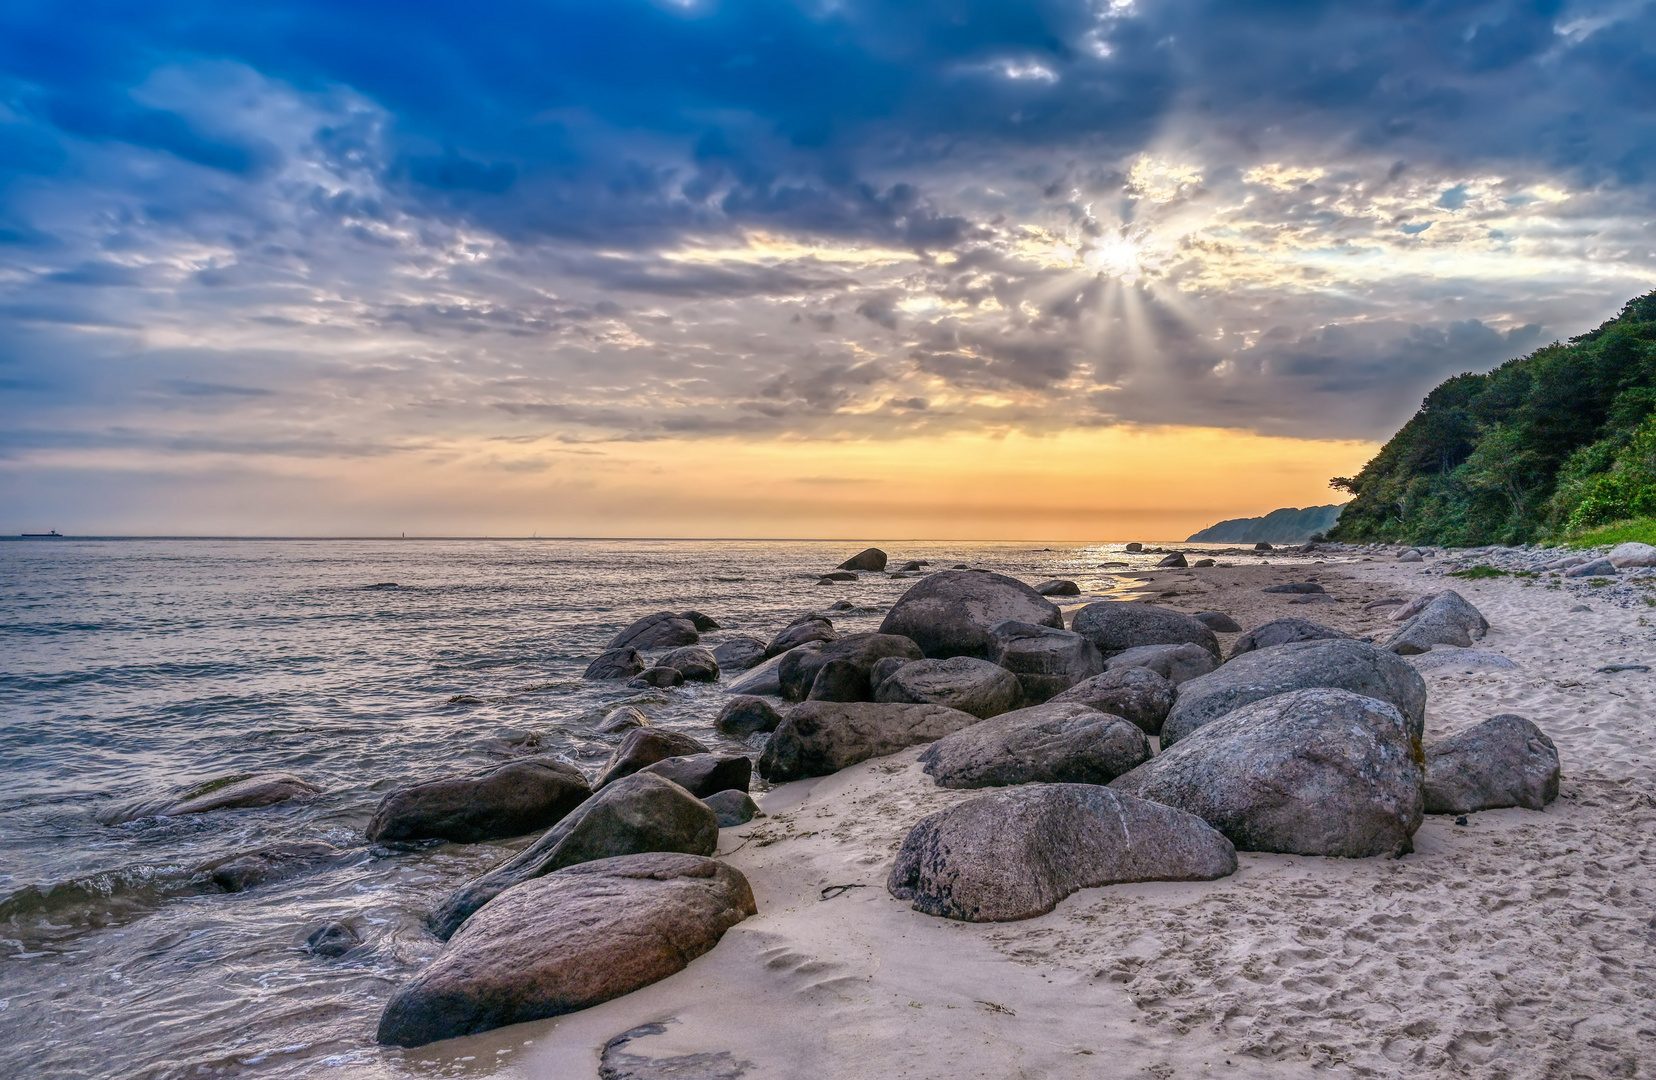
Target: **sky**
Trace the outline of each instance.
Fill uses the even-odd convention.
[[[694,536],[1076,540],[1177,539],[1216,520],[1341,500],[1326,479],[1355,472],[1440,383],[1589,329],[1656,284],[1656,6],[1646,2],[1203,2],[1199,0],[621,0],[492,4],[11,0],[0,7],[0,533],[51,529],[80,534]]]

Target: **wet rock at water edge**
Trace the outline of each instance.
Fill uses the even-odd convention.
[[[774,731],[782,718],[781,713],[766,698],[750,695],[740,695],[730,699],[723,707],[713,722],[717,731],[732,738],[743,739],[755,733]]]
[[[679,785],[652,773],[629,775],[603,788],[526,849],[454,892],[432,916],[431,930],[446,941],[476,911],[502,893],[525,882],[580,863],[643,852],[674,852],[706,856],[716,849],[719,826],[712,808]]]
[[[954,657],[949,659],[904,661],[879,683],[875,696],[877,701],[892,703],[926,703],[942,705],[985,719],[1011,710],[1017,706],[1022,692],[1017,676],[999,665],[971,657]]]
[[[758,665],[766,658],[766,643],[749,636],[738,636],[718,644],[712,650],[713,659],[722,671],[743,671]]]
[[[942,706],[923,704],[805,702],[792,708],[767,743],[759,762],[759,774],[774,783],[828,774],[870,758],[891,754],[910,746],[931,741],[980,721],[973,715]]]
[[[638,620],[616,635],[606,646],[606,651],[629,647],[637,649],[672,648],[696,644],[700,636],[692,622],[680,615],[670,612],[658,612]]]
[[[669,668],[677,670],[685,681],[710,682],[717,681],[719,677],[719,665],[711,650],[699,645],[676,648],[657,661],[656,668]]]
[[[631,679],[644,671],[646,666],[638,651],[631,647],[606,650],[592,661],[583,673],[582,678],[596,680],[619,679]]]
[[[1212,721],[1111,784],[1118,791],[1188,810],[1219,830],[1240,850],[1357,858],[1408,853],[1423,813],[1422,774],[1416,758],[1418,742],[1401,713],[1390,704],[1342,689],[1312,688],[1256,700]]]
[[[1105,663],[1106,670],[1135,666],[1149,668],[1176,686],[1188,680],[1210,672],[1218,666],[1216,658],[1201,646],[1191,643],[1139,646],[1116,654]]]
[[[725,789],[705,797],[703,801],[714,811],[716,818],[721,829],[738,826],[746,823],[759,814],[759,808],[746,790]]]
[[[1157,567],[1174,568],[1185,568],[1189,565],[1186,556],[1181,553],[1174,553],[1164,557],[1155,564]]]
[[[645,671],[628,682],[627,687],[637,689],[661,689],[679,686],[685,682],[683,673],[674,668],[656,667]]]
[[[1217,638],[1207,626],[1190,616],[1164,607],[1133,601],[1102,601],[1086,605],[1076,613],[1070,628],[1093,642],[1105,659],[1131,648],[1147,645],[1192,643],[1202,646],[1217,659],[1221,654]]]
[[[1120,716],[1134,723],[1148,735],[1158,735],[1175,700],[1176,689],[1171,682],[1149,668],[1128,667],[1109,670],[1082,682],[1051,699],[1051,703],[1078,702],[1086,704],[1102,712]]]
[[[1267,552],[1275,550],[1274,545],[1263,541],[1255,543],[1254,547],[1254,551]]]
[[[911,560],[898,567],[896,572],[905,573],[920,572],[924,566],[928,565],[924,560]]]
[[[330,958],[336,958],[345,954],[362,943],[363,939],[353,927],[344,922],[331,922],[315,929],[306,937],[305,948],[314,955]]]
[[[1081,590],[1076,582],[1064,579],[1051,579],[1040,583],[1034,587],[1036,592],[1043,596],[1069,596],[1080,595]]]
[[[780,668],[785,657],[795,650],[790,651],[771,658],[725,683],[725,688],[729,693],[739,695],[781,695]],[[824,643],[817,641],[798,646],[799,650],[819,650]]]
[[[806,700],[835,701],[865,701],[871,697],[869,672],[844,659],[832,659],[819,668],[806,696]]]
[[[859,580],[858,575],[852,572],[842,571],[835,571],[821,576],[816,584],[820,586],[827,585],[832,585],[844,582]]]
[[[210,862],[199,868],[219,891],[237,893],[324,867],[337,865],[353,857],[352,853],[329,844],[317,842],[290,842],[276,844],[228,858]]]
[[[1172,880],[1208,881],[1233,873],[1238,865],[1233,845],[1209,825],[1189,813],[1090,784],[1034,784],[989,792],[925,817],[909,830],[888,879],[889,892],[925,914],[972,922],[1009,921],[1042,916],[1078,889],[1132,882]]]
[[[691,610],[679,613],[679,617],[691,623],[695,630],[699,632],[706,632],[721,629],[721,625],[713,618],[695,610]]]
[[[614,781],[637,772],[646,766],[670,757],[709,753],[709,748],[690,736],[671,730],[655,727],[631,729],[609,757],[592,787],[595,791]]]
[[[1242,631],[1242,627],[1232,618],[1225,614],[1217,612],[1201,612],[1192,617],[1216,633],[1238,633]]]
[[[321,788],[294,775],[273,773],[241,778],[232,776],[206,782],[181,799],[156,810],[150,810],[135,816],[177,816],[231,809],[263,808],[295,800],[308,800],[322,793]]]
[[[461,843],[473,843],[516,836],[550,827],[580,804],[592,793],[585,776],[575,766],[556,760],[538,758],[513,762],[476,776],[445,778],[390,791],[380,802],[365,830],[368,841],[380,843],[440,839]]]
[[[706,857],[658,853],[609,858],[561,870],[515,887],[472,918],[431,963],[393,996],[381,1017],[377,1037],[381,1044],[411,1046],[585,1009],[670,976],[713,947],[726,930],[757,911],[752,892],[740,871]],[[698,801],[710,820],[714,813]]]
[[[641,710],[632,706],[621,706],[607,713],[596,730],[601,734],[611,734],[628,730],[633,728],[650,726],[648,718]]]
[[[1231,659],[1250,652],[1293,642],[1349,638],[1345,632],[1304,619],[1291,617],[1271,621],[1249,631],[1232,644]]]
[[[1062,630],[1064,624],[1058,608],[1021,581],[999,574],[970,571],[936,572],[914,585],[895,603],[882,622],[881,633],[905,636],[914,641],[926,658],[940,659],[964,655],[994,661],[1000,648],[991,631],[998,622],[1013,620]]]
[[[837,569],[841,571],[859,571],[880,572],[886,569],[888,559],[886,553],[877,548],[869,548],[839,564]]]
[[[1141,552],[1144,550],[1142,543],[1136,542],[1132,542],[1124,545],[1124,551],[1136,553]]]
[[[638,772],[658,775],[680,785],[702,800],[721,791],[732,790],[747,791],[750,785],[753,760],[744,755],[734,754],[702,753],[667,758],[644,767]]]
[[[1353,639],[1332,639],[1289,643],[1237,656],[1210,674],[1189,681],[1178,688],[1177,699],[1160,732],[1163,751],[1196,730],[1252,702],[1293,691],[1316,687],[1336,688],[1379,699],[1401,710],[1409,737],[1417,746],[1422,736],[1427,689],[1423,678],[1414,667],[1397,655]]]
[[[867,700],[871,693],[868,683],[873,667],[879,660],[890,657],[918,660],[922,655],[916,643],[903,636],[885,633],[849,634],[810,650],[794,650],[784,655],[778,670],[780,694],[790,701],[805,700],[823,667],[834,661],[844,661],[856,674],[842,676],[839,681],[847,693],[861,687],[859,700]]]
[[[1066,630],[1010,620],[994,625],[991,632],[998,646],[996,663],[1012,672],[1018,679],[1023,704],[1038,704],[1103,671],[1103,660],[1095,646],[1082,635]]]
[[[1559,796],[1560,764],[1557,747],[1531,720],[1514,714],[1503,714],[1428,747],[1425,753],[1425,813],[1456,814],[1511,807],[1540,810]]]
[[[1037,783],[1106,784],[1150,758],[1149,738],[1138,726],[1122,718],[1100,712],[1080,702],[1051,702],[1002,714],[948,735],[931,744],[918,760],[941,787],[970,788]]]
[[[837,639],[838,635],[829,619],[818,615],[807,615],[795,620],[775,636],[766,648],[766,657],[771,658],[813,641],[829,642]]]

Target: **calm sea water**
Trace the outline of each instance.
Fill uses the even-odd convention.
[[[721,749],[759,750],[721,737],[710,726],[725,693],[715,685],[640,692],[578,676],[617,630],[648,612],[697,608],[722,622],[705,643],[743,632],[766,639],[798,615],[847,597],[860,609],[833,619],[842,632],[875,630],[884,610],[915,582],[878,575],[826,588],[816,578],[857,549],[848,543],[613,541],[70,541],[0,542],[0,1036],[6,1075],[36,1077],[383,1077],[511,1074],[510,1055],[488,1062],[376,1047],[372,1034],[385,998],[438,949],[422,922],[440,898],[520,845],[440,845],[411,853],[367,846],[361,831],[382,793],[400,785],[486,769],[503,761],[500,741],[537,735],[541,751],[595,771],[619,738],[595,734],[603,714],[623,702]],[[885,545],[895,561],[960,562],[1025,578],[1070,577],[1098,595],[1123,586],[1109,570],[1149,562],[1114,545],[1071,546],[904,543]],[[324,787],[325,795],[305,804],[108,824],[129,811],[216,777],[290,771]],[[323,841],[351,851],[346,863],[233,895],[208,891],[199,866],[279,841]],[[317,958],[302,947],[310,930],[335,919],[355,926],[366,942],[340,959]]]

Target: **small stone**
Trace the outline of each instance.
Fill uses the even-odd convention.
[[[1180,553],[1173,553],[1163,558],[1156,563],[1156,567],[1179,568],[1184,568],[1188,566],[1188,562],[1184,554]]]
[[[744,824],[753,819],[759,812],[759,808],[746,790],[727,789],[706,797],[702,800],[714,811],[720,828],[729,828]]]
[[[1042,582],[1034,587],[1036,592],[1044,596],[1053,596],[1057,595],[1066,596],[1079,595],[1081,590],[1076,582],[1069,580],[1053,579]]]
[[[1232,618],[1225,614],[1217,612],[1201,612],[1192,617],[1216,633],[1238,633],[1242,631],[1242,627]]]
[[[840,564],[838,569],[842,571],[864,571],[877,572],[884,571],[888,561],[886,553],[877,548],[868,548]]]
[[[682,672],[675,668],[665,667],[656,667],[645,671],[629,681],[628,686],[634,688],[668,688],[682,685],[685,680]]]
[[[621,706],[607,714],[596,730],[601,734],[612,734],[638,727],[649,727],[649,720],[642,711],[632,706]]]
[[[781,715],[775,707],[763,697],[748,695],[740,695],[730,699],[714,720],[714,727],[722,734],[735,738],[745,738],[756,733],[774,731],[781,721]]]
[[[630,679],[645,670],[645,664],[637,649],[630,647],[606,650],[592,661],[584,671],[582,678],[597,680],[620,679]]]
[[[315,955],[331,958],[337,958],[362,943],[362,937],[350,926],[342,922],[332,922],[318,928],[306,937],[306,948]]]

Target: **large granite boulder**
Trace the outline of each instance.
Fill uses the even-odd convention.
[[[155,813],[159,816],[179,816],[228,809],[260,808],[295,800],[307,800],[321,793],[321,788],[294,775],[273,773],[257,775],[241,779],[229,778],[205,782],[181,799],[165,806]]]
[[[766,698],[750,695],[738,695],[728,700],[714,720],[714,728],[723,734],[740,740],[756,733],[774,731],[783,718],[780,713]]]
[[[1656,566],[1656,546],[1639,542],[1624,542],[1613,547],[1606,556],[1616,568]]]
[[[616,635],[606,646],[606,651],[630,647],[636,649],[671,648],[695,644],[700,638],[693,622],[676,613],[662,611],[641,618]]]
[[[1342,689],[1320,687],[1283,693],[1247,704],[1186,735],[1178,744],[1111,783],[1118,791],[1188,810],[1222,832],[1238,849],[1308,855],[1355,857],[1406,854],[1423,815],[1422,777],[1416,743],[1402,714],[1390,704]]]
[[[1475,641],[1484,637],[1488,629],[1488,622],[1476,608],[1452,589],[1435,596],[1420,613],[1411,618],[1382,646],[1402,656],[1429,652],[1434,645],[1443,644],[1469,648]]]
[[[1102,712],[1123,717],[1135,724],[1148,735],[1159,735],[1166,717],[1175,702],[1176,689],[1171,682],[1150,669],[1141,667],[1127,667],[1109,670],[1082,682],[1051,699],[1051,703],[1074,702],[1086,704]]]
[[[810,642],[829,642],[837,639],[838,635],[830,619],[819,615],[807,615],[795,620],[776,635],[766,647],[766,658],[775,657]]]
[[[872,697],[870,672],[862,669],[852,662],[844,659],[832,659],[819,668],[806,696],[807,700],[844,702],[867,701]]]
[[[991,631],[997,646],[996,663],[1016,675],[1020,685],[1021,699],[1025,704],[1038,704],[1103,671],[1103,660],[1096,648],[1082,635],[1066,630],[1012,620],[995,624]]]
[[[868,548],[838,565],[837,569],[843,571],[860,571],[879,572],[885,570],[888,560],[886,553],[877,548]]]
[[[432,916],[431,929],[445,941],[479,908],[512,887],[572,865],[624,855],[662,851],[708,856],[716,849],[719,827],[713,810],[687,790],[661,776],[645,773],[624,777],[592,796],[530,846],[454,892]]]
[[[717,943],[724,931],[757,911],[751,889],[740,871],[712,859],[684,854],[649,853],[607,858],[564,869],[511,889],[483,908],[446,945],[435,960],[390,998],[376,1032],[379,1043],[408,1047],[584,1009],[646,986],[678,971]]]
[[[999,715],[946,736],[931,744],[918,759],[940,787],[971,788],[1037,783],[1069,783],[1106,784],[1150,758],[1149,738],[1137,725],[1078,702],[1049,702]]]
[[[1399,656],[1358,640],[1343,638],[1290,643],[1237,656],[1214,672],[1183,684],[1159,735],[1164,750],[1199,728],[1249,703],[1290,691],[1314,687],[1336,687],[1387,702],[1403,713],[1410,739],[1419,747],[1424,727],[1426,684],[1417,670]]]
[[[582,678],[596,680],[619,679],[629,679],[643,672],[646,666],[637,649],[630,647],[606,650],[592,661],[583,673]]]
[[[712,650],[713,658],[722,671],[742,671],[756,666],[766,658],[766,644],[758,639],[750,636],[739,635],[718,644]]]
[[[1018,678],[1005,668],[978,658],[961,656],[944,659],[917,660],[902,664],[878,685],[876,701],[894,703],[928,703],[946,706],[984,719],[1016,708],[1021,692]]]
[[[925,657],[939,659],[964,655],[995,661],[1000,647],[990,628],[1008,619],[1062,630],[1063,620],[1058,608],[1021,581],[1000,574],[953,570],[936,572],[909,588],[885,616],[880,633],[906,636],[915,642]]]
[[[882,633],[851,634],[823,644],[817,649],[796,649],[784,655],[778,670],[781,695],[789,701],[802,701],[808,696],[819,672],[832,661],[845,661],[860,676],[861,696],[855,700],[867,701],[873,694],[868,685],[870,672],[877,661],[887,657],[899,657],[912,660],[921,659],[921,652],[916,643],[904,636]]]
[[[1091,784],[1033,784],[986,793],[923,818],[907,834],[888,879],[888,891],[925,914],[973,922],[1010,921],[1043,915],[1078,889],[1141,881],[1206,881],[1232,874],[1238,865],[1233,845],[1199,818],[1172,807],[1146,801]]]
[[[1212,672],[1218,665],[1217,659],[1203,647],[1192,643],[1140,646],[1117,653],[1104,663],[1106,670],[1128,667],[1144,667],[1154,671],[1176,686],[1191,679]]]
[[[807,702],[793,707],[767,743],[759,761],[759,775],[775,784],[812,776],[827,775],[867,759],[892,754],[907,747],[932,741],[980,721],[974,715],[939,705],[921,704]]]
[[[656,667],[677,669],[686,681],[713,682],[719,679],[720,669],[716,658],[711,650],[701,645],[692,645],[675,649],[658,660]]]
[[[1201,646],[1217,659],[1221,657],[1218,641],[1212,630],[1193,617],[1166,608],[1134,601],[1102,601],[1086,605],[1077,612],[1071,626],[1074,631],[1088,638],[1106,659],[1128,649],[1146,645],[1194,643]]]
[[[584,774],[571,764],[540,757],[509,763],[477,776],[447,778],[393,790],[383,797],[364,831],[371,842],[441,839],[461,843],[472,843],[520,835],[550,827],[586,800],[592,792]]]
[[[752,769],[752,758],[739,754],[700,753],[663,759],[639,770],[640,774],[647,773],[660,776],[679,785],[702,800],[721,791],[734,790],[745,792],[749,789]]]
[[[594,792],[621,778],[637,772],[646,766],[670,757],[694,754],[709,753],[709,748],[694,738],[676,731],[651,726],[629,730],[606,762],[593,785]]]
[[[1426,748],[1425,755],[1425,812],[1460,814],[1515,806],[1539,811],[1558,796],[1561,763],[1554,743],[1532,721],[1514,714],[1502,714]]]
[[[1232,658],[1251,652],[1293,642],[1347,638],[1351,636],[1343,632],[1302,618],[1282,618],[1261,625],[1245,633],[1233,643],[1231,654]]]

